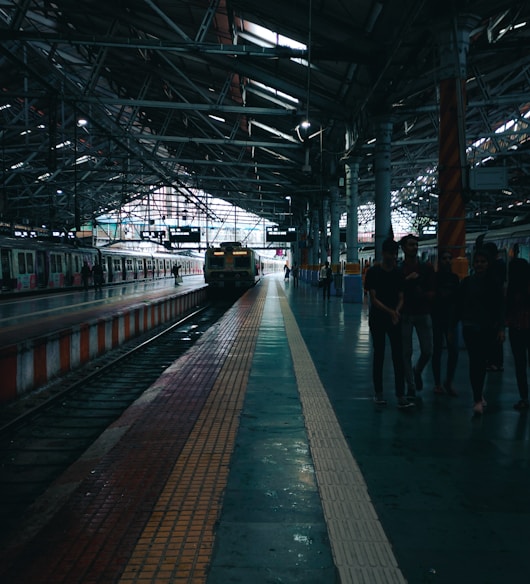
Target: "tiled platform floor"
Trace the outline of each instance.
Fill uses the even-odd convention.
[[[273,275],[245,296],[188,354],[169,368],[149,391],[62,480],[21,527],[35,531],[49,503],[59,510],[29,544],[20,536],[1,557],[1,582],[154,582],[187,582],[215,584],[234,582],[372,583],[397,582],[448,584],[516,584],[527,581],[529,445],[527,417],[510,408],[517,398],[508,347],[505,373],[488,376],[488,411],[481,420],[472,420],[465,351],[461,351],[457,382],[462,394],[457,398],[433,396],[431,374],[425,375],[426,387],[416,412],[400,412],[392,404],[389,367],[385,372],[390,406],[383,411],[372,406],[370,373],[371,356],[365,306],[343,303],[339,297],[323,303],[318,290],[302,283],[297,290]],[[58,504],[68,483],[77,487],[63,506]]]

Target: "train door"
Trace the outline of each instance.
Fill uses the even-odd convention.
[[[107,275],[106,282],[111,283],[113,280],[112,258],[113,257],[107,257],[107,267],[106,265]]]
[[[43,250],[37,250],[36,255],[37,282],[37,288],[46,288],[48,284],[48,265],[46,252]]]
[[[10,250],[6,249],[1,249],[1,290],[6,291],[12,290],[13,285],[12,281],[11,264],[11,257]]]
[[[65,265],[64,269],[65,277],[64,286],[71,287],[73,283],[73,278],[72,257],[72,253],[65,253]]]

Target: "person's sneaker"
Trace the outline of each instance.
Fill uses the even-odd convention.
[[[529,409],[530,409],[530,404],[528,400],[523,399],[519,401],[513,406],[515,410],[521,411],[525,411]]]
[[[444,387],[448,395],[452,397],[457,397],[458,395],[452,383],[445,382],[444,385]]]
[[[411,402],[415,402],[416,398],[416,394],[415,391],[408,390],[407,395],[406,394],[405,399]]]
[[[383,398],[382,394],[376,394],[374,397],[374,401],[375,405],[382,406],[386,406],[387,404],[386,400]]]
[[[445,395],[446,392],[445,391],[444,387],[440,385],[436,385],[434,388],[434,394],[439,395]]]
[[[423,387],[423,382],[421,374],[416,368],[413,369],[414,380],[415,386],[417,391],[422,391]]]
[[[412,408],[416,405],[411,401],[409,401],[409,399],[405,397],[401,397],[399,399],[398,397],[397,408],[402,409]]]
[[[475,416],[479,416],[483,414],[483,404],[482,402],[478,402],[474,404],[473,409],[473,413]]]

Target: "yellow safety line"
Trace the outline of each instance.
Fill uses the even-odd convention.
[[[341,584],[357,584],[361,582],[376,582],[380,584],[404,584],[406,581],[398,566],[390,544],[380,523],[368,493],[366,483],[345,439],[328,397],[287,300],[282,286],[277,282],[280,302],[293,362],[312,457],[335,564],[339,572]]]
[[[246,389],[266,296],[267,284],[263,283],[243,326],[239,330],[231,350],[202,411],[176,463],[147,524],[120,579],[121,584],[143,583],[202,584],[206,581],[207,569],[210,564],[214,540],[214,526],[220,515],[223,493],[227,483],[230,459],[233,451]]]

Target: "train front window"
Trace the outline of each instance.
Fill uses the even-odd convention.
[[[250,269],[251,265],[251,260],[250,256],[234,256],[234,267],[237,269]]]
[[[210,268],[216,269],[220,269],[224,268],[224,259],[225,261],[224,255],[212,255],[209,260]]]
[[[27,273],[32,274],[34,273],[33,257],[32,253],[26,253],[26,267]]]

